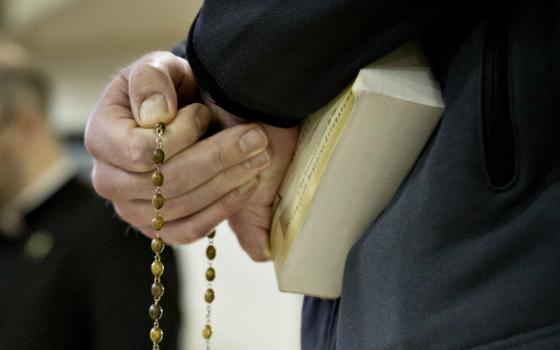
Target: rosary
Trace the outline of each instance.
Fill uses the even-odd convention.
[[[159,344],[163,338],[163,332],[158,321],[161,319],[163,312],[160,302],[164,291],[164,287],[161,281],[161,277],[164,271],[164,266],[161,260],[161,254],[166,246],[160,236],[160,232],[165,225],[165,221],[160,212],[164,204],[165,200],[161,192],[161,187],[164,181],[164,177],[161,171],[161,167],[164,161],[165,157],[162,147],[163,143],[163,135],[165,131],[165,127],[164,123],[159,123],[155,126],[156,140],[156,147],[153,154],[153,160],[157,168],[152,175],[152,182],[154,186],[154,192],[152,200],[152,205],[154,209],[154,216],[152,220],[152,227],[156,233],[156,237],[151,242],[151,248],[154,255],[154,260],[151,266],[151,270],[154,280],[150,290],[153,297],[153,303],[149,309],[149,315],[153,322],[153,326],[150,331],[149,336],[153,344],[152,350],[160,350]],[[208,236],[208,245],[206,249],[206,254],[208,265],[205,275],[207,283],[207,289],[204,296],[206,304],[206,324],[201,334],[205,340],[206,350],[210,350],[210,339],[213,333],[211,325],[211,314],[212,310],[211,306],[215,296],[212,284],[216,275],[212,263],[216,255],[216,250],[214,245],[215,229]]]

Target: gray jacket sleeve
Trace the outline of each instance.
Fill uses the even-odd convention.
[[[324,105],[352,81],[360,68],[401,45],[434,24],[446,9],[437,1],[387,0],[282,0],[278,1],[244,0],[240,1],[206,0],[191,28],[186,45],[186,56],[193,69],[202,91],[223,108],[242,117],[282,127],[294,126],[312,112]]]

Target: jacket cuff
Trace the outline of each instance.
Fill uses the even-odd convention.
[[[304,117],[294,118],[294,116],[284,116],[271,114],[262,112],[245,105],[241,104],[227,96],[227,92],[212,76],[208,71],[195,50],[193,43],[193,39],[196,23],[196,19],[190,30],[185,48],[186,52],[186,57],[193,71],[202,94],[221,108],[239,117],[253,121],[260,122],[274,126],[284,128],[293,127],[299,125],[301,121]]]

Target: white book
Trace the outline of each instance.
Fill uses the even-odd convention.
[[[419,46],[411,42],[362,69],[353,83],[325,107],[308,117],[302,125],[294,158],[276,199],[271,232],[271,248],[280,290],[325,298],[340,297],[345,262],[349,250],[388,204],[411,169],[442,115],[444,106],[439,86],[435,80]]]

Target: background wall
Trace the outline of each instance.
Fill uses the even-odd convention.
[[[187,30],[200,5],[199,0],[134,0],[4,0],[0,33],[18,40],[31,50],[38,64],[47,71],[53,82],[53,97],[51,113],[56,129],[64,136],[81,136],[87,117],[100,93],[114,72],[144,53],[154,50],[166,50],[184,38]],[[219,255],[216,264],[218,276],[215,286],[217,296],[214,313],[215,333],[215,348],[233,350],[299,350],[300,297],[282,294],[277,291],[272,265],[254,263],[242,252],[226,224],[219,227],[216,244]],[[180,258],[183,293],[182,299],[185,319],[182,341],[185,349],[202,349],[201,330],[203,325],[205,308],[203,301],[205,259],[204,255],[205,241],[178,248]],[[89,160],[84,157],[86,166]]]

